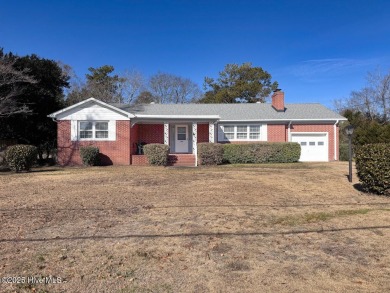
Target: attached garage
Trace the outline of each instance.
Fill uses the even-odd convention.
[[[328,133],[291,133],[291,141],[299,143],[301,147],[301,154],[300,161],[307,162],[329,161],[328,152]]]

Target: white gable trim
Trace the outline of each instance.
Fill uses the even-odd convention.
[[[132,114],[116,107],[96,99],[92,97],[86,100],[85,100],[73,105],[48,115],[48,117],[53,118],[57,118],[60,114],[64,114],[69,111],[73,109],[88,103],[92,102],[106,108],[110,109],[123,115],[127,117],[128,118],[132,118],[136,117]]]

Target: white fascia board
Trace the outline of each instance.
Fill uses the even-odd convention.
[[[271,121],[269,122],[276,121],[284,122],[297,121],[313,122],[320,121],[346,121],[349,119],[343,118],[329,118],[327,119],[254,119],[226,120],[220,120],[219,122],[243,122],[266,122]]]
[[[75,104],[63,109],[53,113],[50,114],[46,117],[55,118],[60,114],[70,110],[79,106],[90,102],[94,102],[102,106],[118,112],[122,114],[123,114],[129,118],[133,118],[135,117],[134,115],[130,113],[120,109],[114,106],[110,105],[106,103],[92,97],[88,99]]]
[[[135,118],[140,118],[159,119],[212,119],[219,120],[221,116],[217,115],[136,115]]]

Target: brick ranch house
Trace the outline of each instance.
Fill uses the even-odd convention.
[[[298,142],[301,146],[301,154],[300,161],[334,161],[339,159],[339,122],[347,119],[319,104],[284,104],[284,92],[279,90],[274,92],[271,104],[258,103],[250,104],[158,104],[137,105],[110,104],[91,98],[56,112],[49,115],[58,124],[58,161],[61,166],[81,164],[79,150],[80,146],[93,145],[99,147],[104,164],[127,165],[147,165],[146,157],[138,152],[137,144],[144,143],[158,143],[170,145],[170,161],[172,165],[197,165],[197,143],[206,142],[233,143],[264,142]]]

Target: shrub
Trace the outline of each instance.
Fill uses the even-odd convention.
[[[342,161],[349,161],[349,145],[346,143],[340,143],[339,148],[339,160]]]
[[[147,157],[149,164],[154,165],[162,166],[166,166],[168,162],[169,150],[169,146],[164,144],[145,144],[143,148],[144,153]]]
[[[19,144],[21,145],[14,145],[7,148],[5,155],[5,159],[10,169],[17,172],[24,170],[29,171],[37,159],[37,147],[30,145],[25,145]]]
[[[99,164],[100,163],[99,156],[99,148],[94,146],[86,146],[84,147],[80,147],[80,156],[84,165],[89,166],[95,166]]]
[[[6,151],[6,147],[5,145],[1,145],[0,143],[0,166],[2,166],[6,164],[5,155]]]
[[[224,151],[223,160],[227,163],[266,163],[270,162],[275,163],[284,163],[297,162],[300,157],[300,145],[297,143],[269,143],[266,142],[262,143],[238,144],[223,144]]]
[[[198,157],[201,165],[217,165],[222,164],[223,160],[223,145],[216,143],[199,143],[198,146]]]
[[[355,156],[357,172],[359,178],[363,188],[366,191],[375,193],[380,194],[390,195],[390,144],[383,144],[367,144],[357,148]]]

